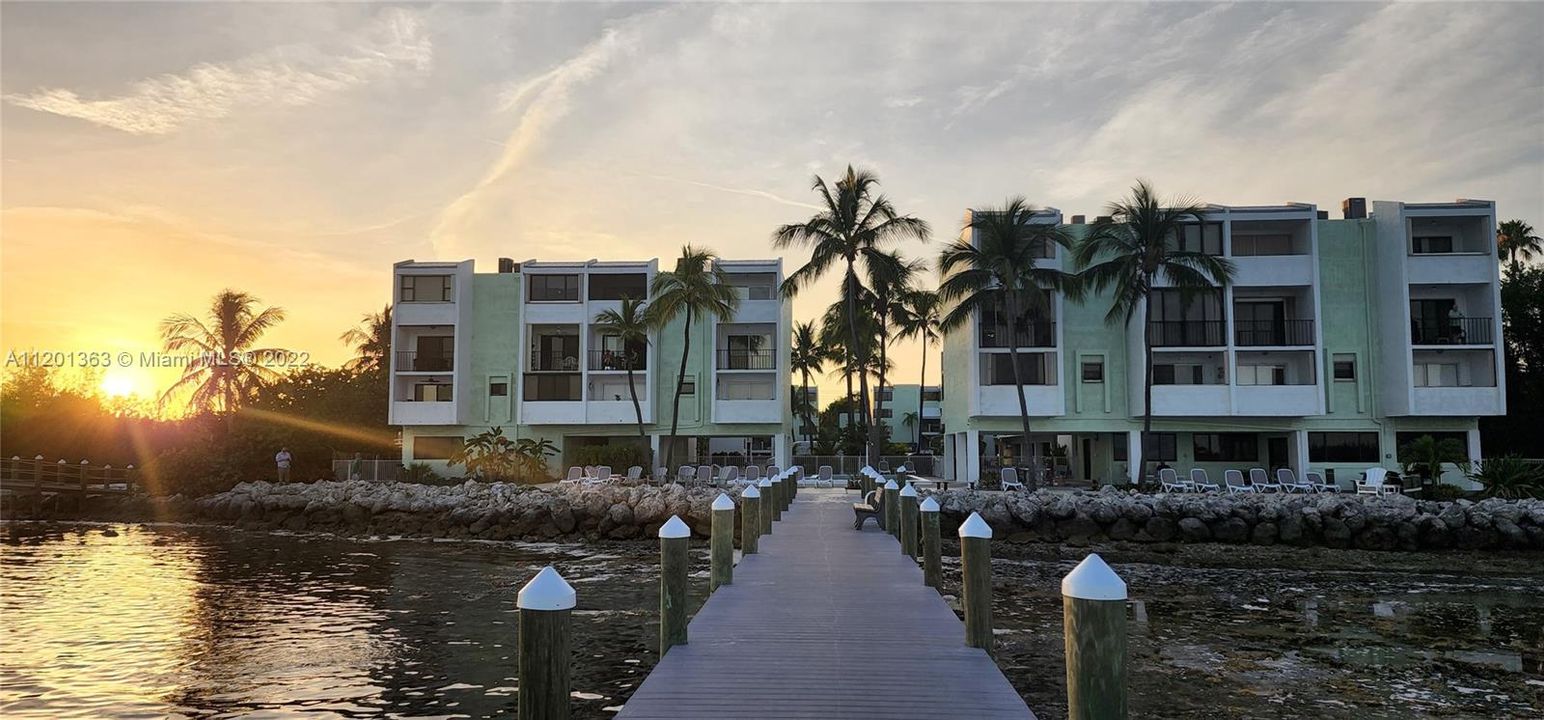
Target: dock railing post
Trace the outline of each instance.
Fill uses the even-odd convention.
[[[892,479],[884,484],[885,524],[887,532],[893,536],[899,538],[900,513],[899,504],[899,487]]]
[[[542,570],[520,590],[517,596],[518,618],[518,640],[517,673],[519,685],[517,705],[518,717],[524,720],[567,720],[570,716],[571,670],[571,614],[576,602],[575,590],[549,565]]]
[[[774,507],[776,503],[775,493],[771,480],[763,477],[758,484],[759,489],[762,500],[761,504],[761,535],[768,535],[772,533],[772,527],[774,512]]]
[[[941,587],[941,552],[940,507],[934,498],[929,497],[922,501],[919,509],[921,519],[924,577],[924,585],[937,589]]]
[[[991,557],[990,545],[992,534],[991,528],[978,513],[973,512],[961,526],[959,532],[962,560],[962,601],[965,619],[966,646],[985,649],[990,655],[993,650]]]
[[[791,471],[787,471],[780,475],[779,479],[784,489],[783,497],[784,499],[783,507],[784,511],[790,510],[795,493],[795,485],[793,481],[793,476]]]
[[[899,511],[899,538],[902,552],[914,561],[918,555],[918,506],[917,493],[915,487],[908,483],[899,491],[900,506]]]
[[[1062,580],[1068,709],[1068,720],[1124,720],[1128,715],[1126,602],[1128,595],[1126,585],[1097,554],[1091,554]]]
[[[712,513],[710,543],[710,592],[715,591],[718,587],[732,583],[733,561],[733,540],[735,529],[735,503],[727,494],[721,493],[712,504]]]
[[[687,644],[687,591],[689,526],[677,516],[673,515],[659,530],[661,546],[660,605],[660,651],[661,657],[674,645]]]
[[[785,508],[785,500],[787,488],[781,477],[771,477],[770,479],[772,491],[771,496],[773,498],[772,507],[772,518],[774,522],[779,521]]]
[[[745,488],[741,495],[741,549],[743,555],[757,554],[761,523],[760,518],[760,510],[761,498],[757,486],[752,485]]]

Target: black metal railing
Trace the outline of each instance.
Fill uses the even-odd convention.
[[[1016,339],[1016,347],[1025,348],[1048,348],[1056,346],[1056,323],[1047,321],[1037,321],[1021,325],[1014,332],[1007,323],[982,323],[979,332],[979,346],[983,348],[1004,348],[1013,347],[1010,343]]]
[[[630,369],[637,371],[645,370],[647,365],[647,353],[641,350],[617,350],[593,349],[589,352],[589,370],[609,370],[624,371]]]
[[[452,372],[454,368],[454,357],[452,353],[437,352],[433,353],[421,353],[410,351],[396,352],[396,370],[400,372]]]
[[[772,370],[776,368],[777,354],[775,349],[760,349],[756,350],[736,349],[719,349],[717,353],[717,368],[723,370]]]
[[[1314,320],[1286,320],[1282,321],[1268,320],[1250,321],[1234,320],[1235,344],[1239,346],[1310,346],[1314,344]]]
[[[1148,343],[1154,347],[1215,347],[1225,345],[1225,328],[1223,320],[1156,320],[1148,322]]]
[[[576,372],[580,369],[577,354],[561,352],[533,352],[530,357],[530,370],[534,372]]]
[[[1412,343],[1420,345],[1441,344],[1479,344],[1488,345],[1493,343],[1492,327],[1493,317],[1464,317],[1435,320],[1412,318]]]

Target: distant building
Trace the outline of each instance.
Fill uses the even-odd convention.
[[[925,450],[933,438],[941,434],[943,429],[942,416],[943,386],[939,385],[898,384],[888,385],[878,393],[883,402],[882,407],[876,402],[876,420],[889,428],[889,442],[912,445],[917,443],[919,423],[921,434],[921,447]],[[916,416],[920,413],[913,423],[908,423],[908,417]]]

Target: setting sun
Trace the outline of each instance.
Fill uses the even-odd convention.
[[[138,389],[134,379],[126,374],[110,373],[103,378],[100,384],[101,390],[110,397],[121,397],[134,394]]]

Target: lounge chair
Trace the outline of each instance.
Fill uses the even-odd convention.
[[[596,466],[592,465],[585,465],[583,468],[583,478],[592,479],[596,477]]]
[[[1327,492],[1332,493],[1339,493],[1340,491],[1338,484],[1326,482],[1323,474],[1314,471],[1310,471],[1305,474],[1307,481],[1313,488],[1315,492],[1323,493]]]
[[[822,465],[819,469],[819,473],[815,480],[815,486],[818,488],[830,488],[834,487],[834,476],[832,467],[828,465]]]
[[[613,475],[611,466],[596,466],[595,479],[601,481],[610,480]]]
[[[1309,482],[1298,480],[1293,470],[1289,468],[1277,468],[1276,473],[1277,481],[1283,491],[1287,492],[1312,493],[1314,488]]]
[[[1401,490],[1395,486],[1387,485],[1386,481],[1389,471],[1382,467],[1373,467],[1365,471],[1363,480],[1356,484],[1356,494],[1370,494],[1374,495],[1399,494]]]
[[[1280,484],[1271,482],[1265,469],[1256,467],[1249,470],[1249,479],[1252,486],[1256,487],[1258,492],[1275,491],[1279,492],[1282,491]]]
[[[1207,472],[1204,468],[1193,468],[1190,472],[1190,483],[1196,492],[1202,492],[1219,491],[1220,487],[1211,481]]]
[[[750,465],[745,468],[743,476],[747,480],[759,481],[761,477],[761,467],[754,465]],[[774,473],[768,473],[767,477],[772,477]]]
[[[1000,485],[1002,490],[1007,491],[1012,490],[1021,491],[1025,490],[1024,484],[1018,479],[1016,469],[1011,467],[1006,467],[1001,469],[1000,474]]]
[[[627,475],[628,479],[635,481],[641,479],[643,471],[641,466],[634,465],[629,467]]]
[[[883,473],[886,473],[891,471],[888,461],[881,459],[879,463],[879,467],[878,470]]]
[[[719,478],[722,484],[727,484],[732,483],[740,479],[740,471],[739,467],[730,465],[723,468]]]
[[[567,475],[563,482],[577,482],[583,479],[584,475],[584,469],[578,466],[571,466],[568,471]]]
[[[678,482],[684,485],[690,485],[696,476],[696,468],[689,465],[681,465],[678,471],[677,478]]]
[[[1227,488],[1230,493],[1252,493],[1259,492],[1258,488],[1245,482],[1243,474],[1239,470],[1233,469],[1229,469],[1224,471],[1224,481]]]
[[[660,466],[655,468],[654,474],[652,479],[656,482],[660,483],[664,483],[668,481],[668,470],[665,466]]]
[[[1162,468],[1158,470],[1158,477],[1161,487],[1164,492],[1188,492],[1192,489],[1189,484],[1180,480],[1175,470],[1171,468]]]
[[[766,474],[770,476],[774,476],[780,474],[782,471],[780,467],[776,465],[768,465],[765,470]]]
[[[884,526],[884,515],[883,492],[879,490],[868,492],[862,503],[853,503],[855,518],[853,526],[854,530],[861,530],[865,521],[871,517],[875,519],[876,525],[882,530]]]
[[[697,468],[696,475],[696,482],[703,486],[712,486],[715,482],[716,474],[715,466],[706,465],[702,465]]]

